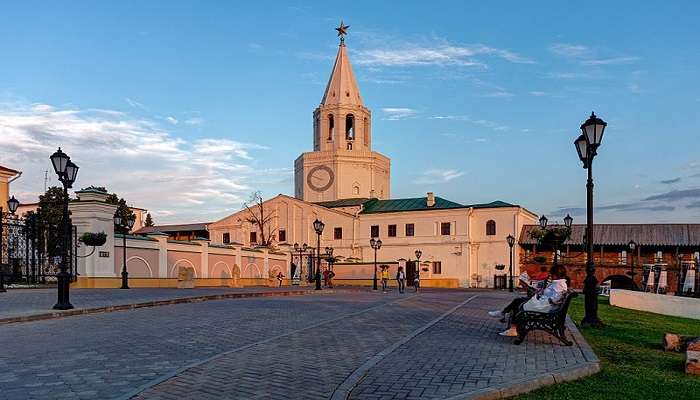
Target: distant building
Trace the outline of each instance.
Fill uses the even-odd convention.
[[[134,229],[133,234],[138,235],[145,235],[150,233],[159,232],[167,234],[171,240],[180,240],[184,241],[189,240],[193,240],[199,238],[209,239],[209,228],[210,223],[191,223],[189,224],[157,225],[150,227],[142,227],[138,230]]]
[[[593,228],[594,261],[596,269],[596,277],[599,282],[610,280],[613,288],[629,288],[633,286],[631,273],[633,265],[635,269],[634,284],[640,288],[643,278],[642,273],[644,266],[660,265],[667,273],[668,291],[675,291],[678,285],[678,274],[680,265],[695,265],[695,261],[700,255],[700,224],[595,224]],[[570,238],[559,249],[559,263],[565,266],[575,288],[582,288],[586,273],[585,225],[573,225]],[[538,229],[539,225],[526,225],[522,227],[519,239],[521,268],[532,276],[551,267],[554,257],[554,248],[541,245],[531,237],[531,232]],[[629,247],[630,240],[636,242],[636,248],[633,253]]]
[[[21,171],[16,170],[6,167],[0,165],[0,207],[7,213],[7,203],[11,196],[10,191],[10,183],[12,182],[21,176]]]

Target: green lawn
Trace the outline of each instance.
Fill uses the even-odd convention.
[[[700,377],[685,376],[682,353],[666,353],[661,348],[661,341],[664,333],[669,332],[700,336],[700,321],[624,309],[610,306],[606,298],[600,297],[599,315],[606,325],[603,329],[579,328],[601,361],[601,372],[590,377],[567,383],[554,385],[517,397],[518,400],[535,399],[700,399]],[[574,321],[580,321],[583,316],[583,297],[579,295],[571,305],[570,314]]]

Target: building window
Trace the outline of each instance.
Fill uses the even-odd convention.
[[[335,240],[339,240],[342,239],[342,227],[335,227],[334,230],[334,238]]]
[[[334,127],[334,118],[332,114],[329,114],[328,117],[328,140],[332,140],[333,139]]]
[[[372,225],[370,234],[371,238],[375,238],[379,237],[379,226],[377,225]]]
[[[414,236],[415,232],[415,228],[413,223],[410,223],[405,225],[405,236]]]
[[[397,226],[394,224],[390,225],[388,225],[388,236],[391,237],[396,237],[397,233]]]
[[[488,220],[486,224],[486,235],[488,236],[492,236],[496,235],[496,224],[494,220]]]
[[[230,242],[230,233],[223,233],[223,235],[222,240],[223,244],[229,244]]]
[[[279,235],[279,242],[286,242],[286,230],[282,229],[280,229],[279,232],[278,237]]]
[[[432,273],[435,274],[441,274],[441,262],[439,261],[435,261],[433,262],[432,263]]]
[[[346,117],[346,125],[345,130],[346,140],[354,140],[355,136],[354,122],[354,118],[353,114],[348,114]]]
[[[451,223],[447,222],[443,222],[442,224],[441,222],[441,235],[451,235]]]
[[[619,252],[619,258],[618,263],[623,265],[626,264],[627,264],[627,251],[623,250],[624,251]]]
[[[369,131],[369,123],[367,118],[365,116],[364,121],[363,131],[364,137],[364,142],[365,146],[369,147],[369,136],[370,138]]]
[[[250,244],[257,244],[257,232],[250,232]]]

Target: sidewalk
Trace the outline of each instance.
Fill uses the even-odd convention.
[[[84,314],[115,311],[172,304],[232,298],[296,295],[302,295],[314,291],[312,287],[287,286],[279,288],[259,287],[235,288],[203,288],[187,289],[165,288],[101,289],[71,289],[71,302],[75,308],[71,310],[53,310],[57,295],[55,288],[47,289],[13,289],[0,294],[0,324],[22,322]]]

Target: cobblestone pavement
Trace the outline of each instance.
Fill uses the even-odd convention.
[[[114,289],[72,289],[70,293],[72,304],[77,308],[93,308],[162,300],[184,297],[190,297],[228,293],[257,291],[298,290],[309,289],[305,287],[286,287],[280,288],[251,287],[247,288],[199,288],[191,289],[161,288],[133,288],[128,290]],[[4,293],[0,293],[0,319],[20,316],[55,312],[52,308],[57,299],[56,287],[47,289],[11,289]]]
[[[569,365],[580,360],[576,349],[551,344],[548,338],[536,335],[519,347],[495,334],[501,327],[497,320],[484,318],[483,311],[507,303],[508,293],[436,290],[404,295],[341,290],[334,294],[225,300],[167,306],[0,326],[0,341],[5,344],[0,355],[0,399],[94,399],[127,398],[136,393],[140,399],[288,398],[329,399],[339,385],[344,384],[379,354],[383,357],[369,369],[350,394],[352,398],[444,397],[484,386],[519,378],[543,369]],[[477,295],[467,305],[462,302]]]
[[[586,363],[586,359],[579,346],[565,347],[550,335],[541,332],[531,333],[520,346],[512,345],[513,339],[495,335],[504,326],[496,319],[489,317],[486,312],[500,307],[503,303],[503,295],[486,293],[479,296],[478,300],[458,309],[453,313],[433,326],[430,330],[393,352],[372,369],[351,393],[350,399],[426,399],[445,398],[486,388],[534,377],[563,368]]]

